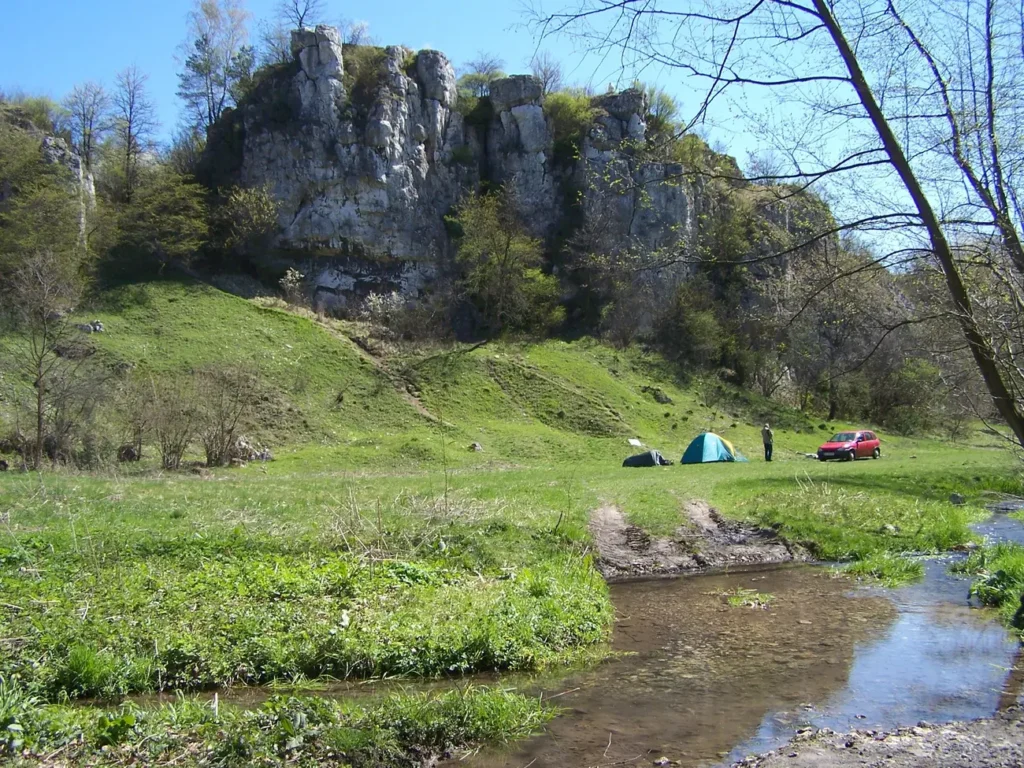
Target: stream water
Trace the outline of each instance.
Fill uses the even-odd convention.
[[[539,680],[518,687],[556,700],[566,711],[540,735],[506,750],[485,752],[453,763],[481,768],[523,768],[646,765],[663,756],[689,767],[720,764],[782,745],[801,727],[877,728],[983,717],[1019,700],[1023,679],[1012,671],[1022,660],[1020,646],[987,612],[968,606],[969,581],[948,573],[951,557],[926,560],[926,576],[918,583],[895,590],[853,586],[821,567],[801,566],[683,578],[619,583],[610,587],[617,614],[612,645],[622,656],[595,668],[556,680]],[[1024,524],[1001,513],[977,527],[988,538],[1024,542]],[[730,606],[726,596],[741,588],[774,595],[769,609]]]

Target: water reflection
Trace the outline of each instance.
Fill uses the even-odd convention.
[[[569,711],[551,724],[546,734],[514,746],[511,751],[485,753],[459,763],[481,767],[647,765],[662,755],[690,766],[725,762],[779,746],[805,725],[836,728],[883,727],[986,716],[1018,695],[1024,679],[1012,671],[1020,646],[986,613],[967,606],[968,581],[948,575],[948,560],[927,561],[923,581],[898,590],[858,588],[820,568],[794,567],[766,571],[614,585],[611,593],[619,614],[613,641],[614,648],[634,654],[557,683],[540,684],[546,695],[579,688],[558,700]],[[776,596],[769,610],[731,607],[723,595],[741,587]]]
[[[817,704],[812,711],[785,711],[772,714],[760,727],[756,736],[737,745],[729,757],[733,759],[770,749],[791,737],[795,726],[808,725],[844,730],[867,727],[890,728],[925,720],[936,722],[989,716],[1008,700],[1007,685],[1021,646],[986,612],[970,608],[967,603],[968,581],[948,574],[948,559],[926,561],[923,581],[888,593],[899,614],[894,624],[880,636],[858,647],[848,680],[839,693]]]
[[[825,700],[843,689],[853,666],[856,647],[884,633],[898,617],[892,602],[880,596],[851,597],[849,582],[834,579],[823,569],[796,567],[769,571],[614,585],[611,593],[619,614],[612,646],[634,654],[562,682],[563,690],[581,687],[559,701],[571,711],[550,726],[548,733],[518,746],[513,753],[487,753],[468,762],[477,766],[568,766],[589,766],[612,762],[647,763],[662,755],[689,764],[723,758],[736,744],[755,737],[766,714],[799,709],[806,703]],[[730,606],[725,596],[740,587],[774,595],[769,610]]]

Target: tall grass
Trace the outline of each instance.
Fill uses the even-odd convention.
[[[997,608],[1006,622],[1024,633],[1024,570],[1024,546],[1010,543],[1001,543],[974,551],[966,560],[954,566],[956,571],[977,577],[970,590],[970,594],[984,604]]]
[[[54,705],[34,712],[26,719],[16,749],[36,758],[59,749],[65,762],[89,764],[99,761],[106,765],[151,765],[208,763],[227,766],[284,764],[305,765],[338,764],[352,766],[417,766],[451,750],[530,735],[556,713],[536,700],[503,688],[472,687],[440,693],[398,693],[377,702],[355,703],[315,697],[274,697],[254,710],[187,699],[152,710],[129,705],[109,710]],[[0,756],[13,751],[0,740]]]

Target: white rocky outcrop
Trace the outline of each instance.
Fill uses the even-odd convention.
[[[349,52],[375,69],[360,72],[360,87],[355,86],[356,59],[346,63],[346,51],[335,28],[320,26],[292,33],[293,62],[228,118],[241,142],[233,180],[248,184],[269,184],[280,205],[280,256],[298,263],[333,300],[373,290],[417,293],[451,262],[452,246],[443,221],[462,197],[485,180],[511,189],[522,219],[536,237],[551,239],[558,233],[571,198],[583,200],[583,216],[601,217],[609,247],[661,247],[690,236],[695,225],[694,193],[677,166],[638,162],[633,151],[645,138],[645,95],[634,89],[594,99],[598,114],[576,160],[555,157],[553,129],[544,109],[541,83],[534,77],[519,75],[497,80],[489,86],[493,116],[487,125],[469,125],[456,109],[458,99],[454,69],[442,52],[394,47]]]

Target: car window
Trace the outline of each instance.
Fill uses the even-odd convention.
[[[842,432],[834,435],[830,440],[830,442],[850,442],[855,440],[856,433],[850,432]]]

